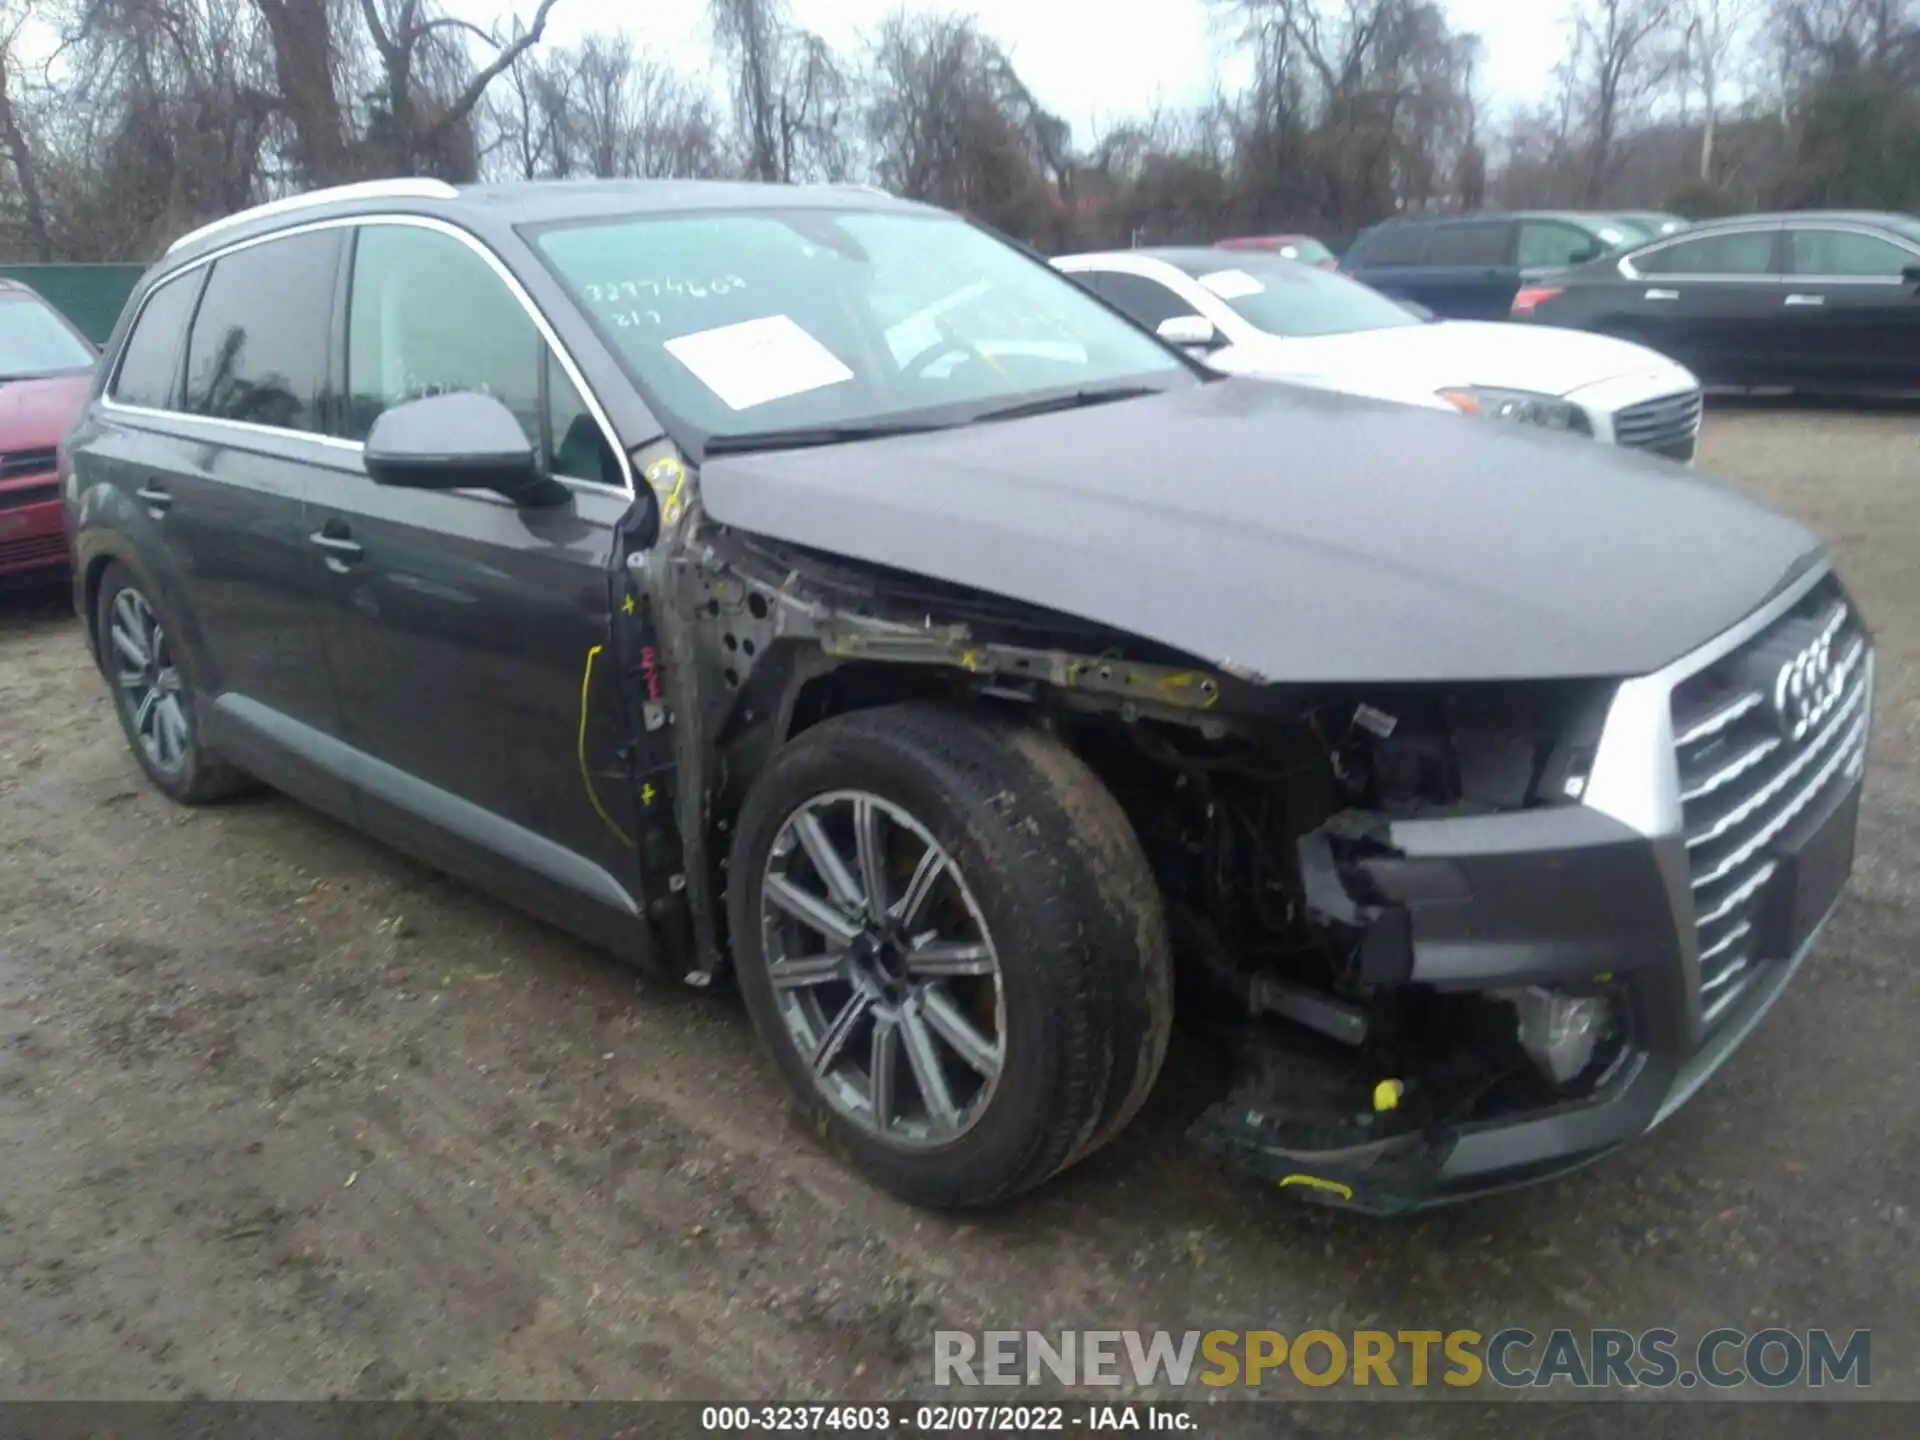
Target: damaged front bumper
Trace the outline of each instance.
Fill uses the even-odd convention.
[[[1615,1041],[1583,1084],[1428,1106],[1387,1102],[1333,1121],[1289,1115],[1284,1086],[1242,1088],[1200,1117],[1194,1136],[1210,1150],[1311,1200],[1381,1214],[1419,1209],[1558,1175],[1596,1160],[1667,1118],[1713,1074],[1772,1008],[1817,941],[1851,870],[1871,707],[1873,662],[1866,632],[1823,567],[1722,639],[1660,674],[1619,686],[1580,802],[1490,816],[1393,823],[1386,855],[1360,862],[1374,893],[1390,901],[1361,953],[1369,981],[1462,996],[1509,994],[1523,987],[1610,996],[1619,1019]],[[1744,699],[1811,652],[1837,676],[1815,723],[1774,738],[1772,710]],[[1857,635],[1857,664],[1837,659]]]

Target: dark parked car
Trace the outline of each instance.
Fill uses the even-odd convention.
[[[1920,219],[1904,215],[1857,212],[1802,212],[1705,223],[1523,290],[1515,299],[1514,316],[1636,340],[1676,359],[1710,385],[1750,388],[1786,387],[1828,393],[1920,393]]]
[[[1619,1146],[1683,1103],[1782,995],[1849,873],[1872,693],[1870,639],[1815,538],[1797,524],[1662,462],[1530,429],[1208,373],[1043,263],[953,216],[856,188],[649,182],[471,188],[410,180],[345,188],[247,212],[180,241],[133,297],[66,457],[78,608],[137,762],[166,795],[200,804],[260,779],[663,974],[703,987],[731,969],[761,1035],[814,1125],[871,1178],[921,1203],[984,1204],[1029,1188],[1113,1138],[1154,1085],[1178,1002],[1231,1063],[1197,1129],[1210,1147],[1316,1200],[1390,1211],[1556,1174]]]
[[[1440,316],[1457,319],[1507,319],[1516,293],[1526,284],[1601,256],[1640,238],[1640,233],[1609,217],[1573,212],[1519,212],[1397,220],[1363,232],[1341,259],[1343,271],[1390,295],[1422,304]]]
[[[0,279],[0,589],[59,580],[69,559],[56,474],[56,450],[61,437],[85,404],[97,353],[83,335],[32,289],[16,281]]]

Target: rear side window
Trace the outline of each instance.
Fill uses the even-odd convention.
[[[1774,272],[1773,256],[1775,231],[1761,230],[1694,237],[1633,257],[1632,264],[1642,275],[1681,276],[1771,276]]]
[[[1358,257],[1359,262],[1367,266],[1419,264],[1422,259],[1430,229],[1426,227],[1403,226],[1380,230],[1362,242]]]
[[[192,329],[188,358],[187,410],[205,416],[303,432],[323,432],[335,284],[343,231],[333,229],[304,233],[251,246],[215,261]]]
[[[155,409],[173,408],[176,396],[176,385],[187,330],[204,272],[197,271],[158,286],[144,304],[124,345],[110,397],[121,403]]]
[[[1433,265],[1496,266],[1512,263],[1514,226],[1506,222],[1446,224],[1434,232],[1427,263]]]

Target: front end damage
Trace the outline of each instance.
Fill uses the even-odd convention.
[[[847,561],[705,523],[691,496],[646,580],[687,707],[673,722],[693,957],[687,978],[703,984],[726,951],[723,905],[729,825],[752,778],[790,736],[834,712],[921,695],[1004,709],[1063,738],[1095,769],[1130,814],[1162,889],[1179,963],[1179,1010],[1230,1062],[1192,1131],[1206,1148],[1307,1199],[1376,1212],[1402,1211],[1556,1174],[1597,1158],[1665,1117],[1734,1047],[1779,994],[1831,906],[1849,861],[1864,730],[1834,740],[1835,764],[1786,774],[1755,762],[1704,794],[1683,794],[1691,743],[1674,716],[1718,697],[1719,670],[1776,652],[1847,602],[1822,568],[1726,636],[1663,674],[1632,682],[1320,687],[1285,684],[1148,646],[1085,622],[905,573]],[[1729,996],[1703,993],[1709,862],[1755,835],[1777,872],[1737,903],[1751,908],[1749,963]],[[1690,760],[1709,778],[1731,725]],[[1824,857],[1809,880],[1793,857],[1816,850]],[[1870,687],[1870,653],[1843,683]]]

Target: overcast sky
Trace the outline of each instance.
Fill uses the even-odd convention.
[[[1173,107],[1203,99],[1219,77],[1236,86],[1244,76],[1222,51],[1232,35],[1220,34],[1208,0],[905,0],[905,9],[976,14],[987,31],[1009,47],[1019,70],[1042,104],[1069,121],[1082,142],[1113,120],[1148,109],[1156,98]],[[1539,98],[1561,53],[1560,6],[1555,0],[1446,0],[1457,27],[1482,34],[1486,47],[1481,92],[1494,106]],[[704,70],[713,64],[704,0],[560,0],[550,17],[548,38],[566,44],[591,31],[625,28],[658,54],[686,69]],[[901,5],[903,0],[789,0],[794,19],[841,47],[851,47]],[[450,9],[484,23],[515,12],[530,17],[536,0],[450,0]]]

